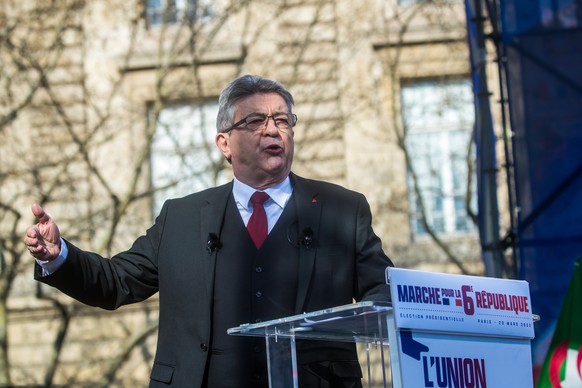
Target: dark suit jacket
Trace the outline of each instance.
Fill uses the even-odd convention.
[[[69,256],[61,268],[51,275],[43,277],[37,265],[35,279],[57,288],[83,303],[107,309],[114,309],[122,305],[142,301],[159,291],[160,304],[158,345],[151,377],[151,386],[200,387],[203,377],[211,331],[215,252],[208,251],[209,233],[219,236],[226,205],[232,191],[232,183],[166,202],[152,227],[134,242],[133,247],[107,260],[96,254],[83,251],[68,242]],[[362,300],[389,301],[389,292],[384,279],[385,268],[393,264],[383,252],[380,239],[372,231],[370,207],[363,195],[329,183],[305,179],[291,173],[291,180],[294,190],[291,200],[296,202],[299,231],[309,228],[313,231],[313,247],[300,250],[298,288],[295,305],[295,313],[309,312]],[[322,351],[321,358],[330,356]]]

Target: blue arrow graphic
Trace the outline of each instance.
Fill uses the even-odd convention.
[[[429,350],[428,346],[416,341],[412,337],[412,331],[406,331],[402,330],[400,333],[401,344],[403,353],[413,358],[418,361],[420,360],[420,352],[426,352]]]

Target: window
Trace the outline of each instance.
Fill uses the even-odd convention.
[[[155,135],[151,147],[151,177],[152,187],[155,188],[153,210],[156,216],[159,212],[164,201],[169,198],[183,196],[227,181],[220,173],[223,165],[223,157],[215,144],[214,138],[216,133],[216,116],[218,109],[218,103],[214,101],[197,104],[175,104],[165,107],[160,113]]]
[[[442,82],[424,81],[402,85],[402,109],[405,128],[407,132],[405,142],[418,183],[429,226],[437,233],[465,233],[474,231],[474,226],[467,214],[465,204],[468,178],[467,152],[471,140],[474,117],[474,110],[471,85],[468,79]],[[407,179],[409,195],[411,228],[414,236],[424,236],[427,232],[422,223],[420,199],[415,193],[412,173],[408,171]],[[476,184],[471,187],[472,195],[471,209],[476,209]]]
[[[207,21],[212,15],[211,0],[147,0],[146,11],[147,21],[149,26],[155,26],[163,24],[161,23],[174,24],[183,22],[192,23],[199,21]]]

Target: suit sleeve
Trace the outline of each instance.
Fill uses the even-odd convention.
[[[355,289],[356,301],[367,300],[382,302],[391,302],[389,288],[385,280],[385,271],[388,266],[394,266],[389,257],[383,252],[381,239],[374,233],[372,225],[372,216],[369,204],[363,195],[359,193],[358,200],[356,230],[356,270]]]
[[[109,259],[95,253],[82,250],[67,241],[69,252],[66,260],[56,272],[47,276],[42,276],[42,269],[36,264],[34,276],[36,280],[56,288],[75,299],[85,304],[111,310],[126,304],[142,301],[155,294],[158,290],[158,277],[157,252],[163,232],[168,207],[165,204],[155,223],[145,234],[137,239],[129,250],[118,254]]]

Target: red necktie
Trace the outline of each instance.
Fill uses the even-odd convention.
[[[257,248],[260,248],[268,234],[268,226],[266,213],[263,206],[264,202],[270,198],[268,194],[264,192],[256,192],[251,196],[250,201],[253,205],[253,212],[247,225],[247,229],[251,237]]]

